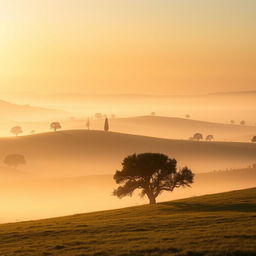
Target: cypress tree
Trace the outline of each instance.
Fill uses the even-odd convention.
[[[104,127],[104,131],[107,131],[105,132],[109,131],[109,127],[108,118],[106,118],[105,121]]]

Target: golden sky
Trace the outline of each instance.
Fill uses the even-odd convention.
[[[50,93],[61,92],[109,93],[141,93],[174,94],[246,90],[256,89],[256,0],[250,0],[68,0],[0,0],[0,92],[19,92],[26,91]]]

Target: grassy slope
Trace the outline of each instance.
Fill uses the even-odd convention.
[[[97,256],[116,255],[129,256],[152,255],[199,255],[255,255],[256,251],[255,239],[256,235],[256,188],[198,197],[163,203],[151,206],[147,205],[143,206],[100,212],[29,222],[0,225],[0,256],[60,256],[86,256],[92,255]]]

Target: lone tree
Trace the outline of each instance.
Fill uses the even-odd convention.
[[[190,115],[188,114],[187,113],[185,117],[188,119],[190,118]]]
[[[25,165],[26,163],[25,157],[22,155],[17,154],[13,154],[11,155],[7,155],[4,160],[4,164],[6,164],[6,165],[16,169],[18,165],[22,165],[21,164]]]
[[[241,122],[240,120],[240,125],[245,125],[246,123],[243,119]]]
[[[178,172],[176,166],[177,163],[175,159],[171,159],[166,155],[158,153],[144,153],[140,154],[134,154],[129,156],[124,159],[122,165],[123,167],[121,171],[117,170],[114,176],[114,178],[117,184],[123,184],[114,190],[113,194],[119,198],[126,196],[132,196],[133,192],[137,189],[141,189],[141,197],[147,195],[149,200],[150,204],[155,204],[157,196],[161,194],[164,191],[172,191],[176,188],[189,186],[193,181],[194,173],[186,167],[182,168]]]
[[[107,131],[105,132],[109,131],[109,127],[108,118],[105,119],[104,127],[104,131]]]
[[[15,135],[17,136],[22,133],[23,133],[22,128],[20,126],[16,126],[12,128],[11,128],[10,132]]]
[[[57,129],[61,129],[62,128],[59,122],[52,122],[50,125],[50,129],[53,129],[56,133]]]
[[[197,140],[198,141],[203,139],[203,135],[200,133],[195,133],[193,136],[193,140]]]
[[[207,135],[206,137],[206,141],[212,141],[214,138],[214,136],[212,135]]]
[[[255,136],[250,140],[254,143],[256,142],[256,136]]]

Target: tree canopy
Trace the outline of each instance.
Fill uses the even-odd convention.
[[[52,122],[50,125],[50,129],[53,129],[56,133],[57,129],[61,129],[62,128],[60,123],[58,122]]]
[[[194,173],[186,167],[177,170],[177,161],[168,157],[169,156],[159,153],[144,153],[140,154],[136,154],[130,155],[125,158],[122,163],[122,170],[117,170],[114,176],[116,183],[121,185],[112,193],[119,198],[126,196],[132,196],[133,192],[137,189],[141,189],[141,197],[147,195],[151,205],[152,204],[156,203],[156,198],[164,191],[172,191],[176,188],[181,187],[186,187],[193,183]]]
[[[16,126],[12,128],[11,128],[10,132],[17,136],[22,133],[23,133],[22,128],[20,126]]]
[[[212,141],[214,138],[214,136],[212,135],[207,135],[206,137],[206,141]]]
[[[17,166],[22,164],[25,165],[26,163],[25,157],[22,155],[17,154],[13,154],[11,155],[7,155],[4,160],[4,163],[9,166],[12,167],[17,168]]]
[[[193,140],[198,140],[198,141],[203,139],[203,135],[200,133],[195,133],[193,136]]]

